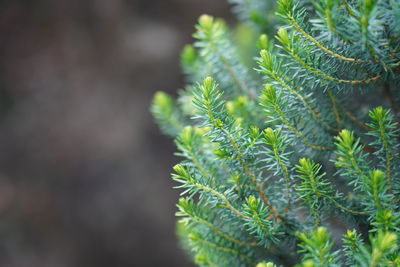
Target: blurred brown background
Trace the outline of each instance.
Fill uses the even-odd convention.
[[[230,8],[225,0],[44,0],[38,1],[2,0],[0,4],[0,247],[0,267],[31,267],[174,266],[192,266],[178,246],[174,231],[175,205],[178,195],[169,176],[171,166],[179,160],[172,156],[175,149],[171,140],[160,134],[148,111],[151,98],[156,90],[174,92],[183,85],[179,62],[179,52],[184,44],[192,41],[193,26],[200,14],[207,13],[226,18],[230,17]]]

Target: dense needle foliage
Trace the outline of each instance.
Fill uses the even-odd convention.
[[[399,131],[400,75],[400,0],[331,0],[309,1],[285,0],[230,0],[241,22],[232,31],[223,20],[203,15],[196,26],[195,43],[184,48],[181,60],[187,83],[186,89],[180,91],[177,101],[163,92],[156,93],[152,106],[152,112],[164,132],[174,138],[183,161],[174,167],[172,177],[183,192],[178,204],[178,233],[184,246],[199,266],[370,266],[400,266],[399,236],[400,230],[400,139]]]

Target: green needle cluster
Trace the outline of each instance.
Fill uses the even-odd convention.
[[[320,0],[316,1],[282,0],[229,0],[239,20],[238,26],[230,28],[223,20],[207,15],[200,16],[194,35],[195,42],[182,50],[181,61],[187,83],[176,100],[161,91],[155,94],[151,110],[162,131],[174,139],[182,162],[174,167],[172,177],[182,195],[177,205],[177,232],[183,246],[195,263],[201,266],[245,266],[268,267],[288,266],[321,267],[349,266],[372,267],[400,266],[400,124],[400,2],[396,0]]]

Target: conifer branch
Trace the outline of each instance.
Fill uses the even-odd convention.
[[[353,214],[360,215],[369,215],[369,213],[360,211],[353,210],[342,205],[335,199],[331,197],[329,197],[330,200],[334,202],[336,206],[342,210]]]
[[[182,186],[178,186],[177,188],[186,187],[194,187],[211,194],[216,197],[223,202],[225,207],[232,211],[233,213],[242,218],[247,219],[249,218],[233,206],[225,195],[210,187],[199,183],[195,181],[195,180],[183,166],[178,164],[173,168],[176,173],[177,174],[172,174],[173,179],[178,182],[183,184]]]
[[[200,235],[190,234],[189,237],[191,242],[197,243],[201,243],[201,244],[220,251],[227,253],[232,254],[244,260],[248,263],[254,265],[255,263],[250,258],[243,254],[239,251],[233,248],[229,248],[220,246],[217,244],[206,240]]]
[[[367,179],[368,175],[365,173],[363,166],[360,164],[365,163],[365,159],[366,155],[362,153],[363,148],[360,144],[360,139],[354,139],[354,133],[347,130],[342,130],[336,138],[335,136],[337,150],[335,152],[339,158],[335,161],[335,165],[343,170],[343,174],[347,176],[351,176],[354,180],[349,184],[354,184],[357,188],[362,181]]]
[[[362,240],[360,234],[358,234],[356,230],[352,229],[354,230],[347,230],[346,234],[343,235],[344,250],[346,258],[346,264],[350,265],[350,266],[355,264],[355,260],[352,256],[359,253],[361,249],[362,246],[364,245]]]
[[[231,57],[236,56],[234,49],[229,44],[226,34],[226,25],[220,20],[214,20],[213,16],[203,15],[199,18],[199,22],[197,26],[197,32],[193,35],[200,41],[195,44],[202,49],[203,54],[209,58],[210,63],[219,63],[225,69],[239,89],[239,93],[247,95],[254,99],[257,98],[255,94],[244,81],[243,77],[246,70],[240,63],[235,61],[236,65],[232,64],[233,58],[228,58],[227,56]],[[214,67],[217,75],[221,73],[219,69]],[[239,71],[244,73],[240,75]],[[216,61],[214,57],[218,59]]]
[[[178,216],[188,216],[193,220],[208,227],[210,229],[215,233],[220,236],[236,244],[243,246],[248,246],[252,247],[257,246],[257,243],[253,242],[249,242],[241,241],[235,238],[219,229],[213,224],[206,220],[202,218],[194,212],[192,211],[193,209],[193,203],[190,199],[180,198],[179,200],[179,204],[177,204],[178,207],[180,211],[175,214]]]
[[[271,211],[266,209],[261,201],[253,196],[250,196],[244,205],[244,210],[246,215],[252,219],[247,219],[246,224],[248,228],[250,233],[254,235],[259,239],[259,243],[267,247],[279,241],[278,237],[281,233],[278,231],[277,227],[271,219]]]
[[[365,248],[360,254],[364,257],[356,257],[361,264],[365,262],[370,267],[385,266],[389,266],[387,256],[391,252],[397,250],[397,242],[398,236],[394,233],[388,232],[382,233],[384,232],[379,232],[376,236],[369,238],[371,239],[372,247],[369,255]]]
[[[375,170],[375,171],[371,173],[370,188],[370,190],[373,196],[373,200],[375,205],[378,210],[382,209],[382,205],[380,197],[379,197],[381,192],[380,187],[381,181],[383,178],[382,172]]]
[[[334,191],[330,183],[323,178],[327,173],[320,173],[321,165],[317,164],[309,159],[303,158],[299,160],[300,164],[296,166],[299,173],[299,178],[302,178],[302,183],[296,188],[300,193],[299,197],[304,200],[305,200],[314,216],[316,216],[316,225],[318,225],[319,219],[319,213],[316,207],[320,207],[323,200],[327,200],[331,201],[338,207],[342,210],[353,214],[362,215],[369,215],[369,213],[357,211],[348,208],[342,205],[336,200],[334,195]]]
[[[224,127],[224,123],[222,120],[215,117],[213,113],[218,113],[217,111],[224,103],[218,101],[222,94],[222,93],[218,91],[218,86],[211,77],[207,77],[204,81],[203,85],[199,87],[200,92],[195,97],[195,102],[200,110],[204,110],[207,115],[207,119],[214,128],[221,134],[225,135],[234,152],[237,156],[233,159],[238,161],[244,172],[250,180],[256,190],[270,210],[271,210],[275,217],[277,217],[277,212],[276,208],[272,206],[269,202],[269,198],[264,192],[261,186],[258,182],[255,174],[251,171],[249,167],[244,160],[244,156],[241,151],[236,141],[234,136]]]
[[[307,146],[314,149],[323,151],[330,150],[331,148],[319,145],[315,145],[310,142],[307,137],[304,136],[302,132],[299,131],[291,124],[278,103],[280,96],[277,96],[276,89],[272,86],[266,85],[264,92],[263,90],[262,100],[262,104],[265,106],[271,105],[281,120],[284,125],[293,133],[302,140],[303,143]]]
[[[368,50],[372,57],[375,62],[379,62],[379,59],[376,54],[370,42],[368,37],[369,29],[369,24],[370,16],[373,11],[375,7],[376,1],[374,0],[372,1],[363,1],[361,8],[362,12],[362,17],[359,18],[359,21],[363,40]]]
[[[277,14],[287,22],[276,32],[277,46],[264,34],[256,38],[254,34],[266,33],[273,37],[271,30],[279,28],[274,18],[270,18],[274,4],[264,0],[229,0],[244,25],[235,33],[241,41],[234,43],[235,39],[226,23],[207,15],[201,17],[196,27],[195,43],[184,48],[181,58],[187,84],[176,101],[164,93],[157,93],[154,98],[151,111],[164,132],[174,137],[182,162],[175,167],[172,176],[186,197],[179,200],[177,216],[183,217],[179,220],[178,230],[182,243],[197,264],[203,267],[229,267],[233,266],[282,267],[400,266],[400,249],[397,241],[400,231],[400,142],[398,118],[400,93],[388,87],[399,84],[400,4],[395,1],[362,0],[358,1],[320,0],[315,2],[295,0],[277,0]],[[250,61],[254,51],[249,47],[260,49],[260,57],[256,59],[258,78],[250,74]],[[343,244],[335,246],[327,228],[334,225],[335,232],[344,231]],[[260,80],[264,78],[265,90],[258,95]],[[367,108],[377,106],[369,112],[370,121],[366,123]],[[350,109],[342,103],[342,99],[355,106]],[[210,75],[215,77],[219,85],[210,76],[195,86],[196,82]],[[294,238],[299,238],[300,248],[296,249]],[[390,105],[391,110],[378,106]]]
[[[292,26],[294,26],[294,28],[306,38],[312,42],[319,48],[323,51],[332,56],[344,61],[354,62],[357,63],[361,63],[366,62],[365,60],[352,58],[343,56],[334,52],[330,50],[324,46],[313,37],[306,32],[305,31],[293,18],[289,18],[289,21]]]
[[[303,252],[309,252],[309,254],[306,253],[303,262],[309,260],[313,262],[313,266],[326,267],[331,266],[335,266],[335,262],[338,261],[336,257],[337,253],[331,251],[333,246],[333,242],[329,239],[331,238],[327,231],[327,229],[323,227],[318,227],[316,231],[312,231],[311,233],[307,234],[303,233],[299,235],[299,239],[302,241],[301,246],[303,248]]]
[[[175,136],[181,132],[183,128],[183,120],[181,115],[174,105],[174,101],[171,96],[163,92],[157,92],[154,97],[151,107],[151,112],[158,122],[163,131],[169,135]]]
[[[209,171],[205,169],[203,165],[198,157],[194,152],[195,146],[199,146],[199,142],[196,142],[199,138],[192,127],[188,126],[183,129],[181,133],[177,138],[175,142],[177,146],[181,151],[182,155],[189,159],[194,165],[202,176],[211,179],[211,175]]]
[[[342,41],[347,44],[352,43],[349,39],[345,38],[342,34],[340,34],[335,25],[335,20],[333,17],[333,12],[334,14],[333,8],[337,2],[333,1],[326,1],[325,3],[321,1],[321,4],[325,4],[325,7],[321,10],[322,16],[327,26],[328,30],[336,36]]]
[[[310,72],[329,81],[340,83],[338,84],[344,83],[353,85],[365,83],[368,83],[379,80],[381,78],[379,75],[374,77],[366,78],[358,80],[348,80],[336,78],[325,73],[308,65],[298,54],[294,47],[293,40],[293,36],[288,34],[288,32],[284,28],[280,28],[277,34],[277,38],[282,44],[285,51],[287,51],[298,64]]]
[[[273,213],[274,217],[278,217],[278,213],[275,207],[270,204],[269,198],[264,192],[261,185],[259,184],[255,175],[250,169],[245,162],[237,144],[236,144],[235,140],[232,135],[228,132],[224,131],[227,136],[228,136],[231,143],[234,149],[237,154],[237,159],[242,167],[246,175],[247,175],[264,202],[271,211]]]
[[[343,0],[344,5],[347,12],[350,16],[358,20],[358,15],[357,17],[353,11],[352,11],[348,2],[348,0]]]
[[[366,62],[365,60],[347,57],[334,52],[329,49],[323,45],[313,37],[304,30],[297,22],[294,16],[296,12],[297,5],[292,2],[292,0],[278,0],[278,7],[277,14],[279,15],[288,21],[290,25],[292,25],[294,29],[307,39],[316,45],[320,49],[326,53],[332,56],[341,60],[351,62],[358,63],[362,63]]]
[[[330,148],[328,147],[317,145],[312,144],[308,139],[308,138],[304,136],[302,132],[298,131],[293,125],[291,125],[289,121],[286,117],[278,105],[274,105],[275,109],[277,112],[282,121],[286,127],[302,140],[305,145],[311,148],[318,150],[330,150]]]
[[[202,190],[210,193],[218,198],[223,201],[223,202],[228,209],[229,209],[238,216],[244,218],[244,219],[248,219],[248,216],[245,215],[233,206],[227,198],[226,196],[219,192],[211,188],[198,183],[194,183],[193,185],[198,188]]]
[[[285,78],[283,73],[280,72],[280,63],[277,63],[275,59],[268,50],[261,50],[260,54],[261,58],[258,62],[261,68],[259,71],[268,75],[272,79],[285,89],[287,90],[297,98],[298,98],[303,105],[309,112],[315,121],[317,122],[327,129],[331,128],[327,123],[322,120],[318,110],[314,109],[309,102],[306,97],[303,96],[298,90],[294,89],[290,86],[281,78],[282,76]]]
[[[285,158],[285,154],[286,144],[285,146],[286,139],[282,138],[280,131],[271,129],[272,128],[268,128],[263,132],[264,142],[265,144],[270,147],[270,151],[266,151],[271,157],[271,159],[267,160],[271,165],[272,168],[275,164],[274,163],[275,160],[278,164],[276,166],[279,171],[280,169],[283,174],[286,187],[285,193],[288,200],[288,205],[287,210],[291,209],[291,198],[292,198],[290,194],[291,182],[290,174],[287,165],[288,164],[287,159],[284,163]]]
[[[379,138],[382,143],[383,147],[383,151],[385,155],[386,167],[386,178],[388,182],[389,192],[391,193],[393,192],[393,188],[391,176],[391,173],[393,153],[389,143],[389,133],[386,131],[390,130],[390,127],[394,128],[394,127],[391,121],[391,117],[388,110],[384,110],[382,107],[378,107],[370,112],[369,117],[374,120],[374,124],[370,124],[370,127],[375,130],[375,134],[379,136]]]

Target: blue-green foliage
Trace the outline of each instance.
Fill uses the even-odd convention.
[[[237,15],[240,20],[252,27],[256,32],[261,33],[269,33],[273,31],[274,15],[275,1],[270,1],[248,0],[227,0],[234,5],[233,10]]]
[[[235,43],[232,32],[223,20],[206,15],[201,16],[196,27],[194,44],[186,46],[182,52],[181,61],[187,84],[176,101],[161,91],[155,95],[151,110],[163,131],[173,137],[183,161],[174,167],[172,176],[183,195],[178,204],[178,233],[184,246],[199,266],[255,266],[259,267],[294,266],[370,266],[400,266],[399,236],[400,230],[400,138],[399,132],[400,72],[400,4],[395,0],[328,0],[312,1],[280,0],[276,2],[264,0],[230,0],[241,22],[245,24],[236,34],[237,38],[259,35],[249,53],[238,53],[249,46],[240,47],[244,42]],[[248,63],[252,58],[242,59],[242,55],[252,55],[255,69]]]

